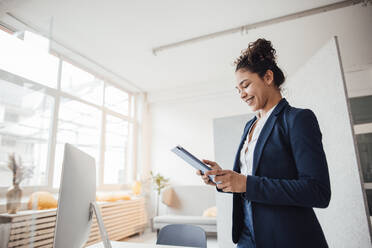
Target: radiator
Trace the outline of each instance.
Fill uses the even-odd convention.
[[[16,214],[0,214],[0,225],[10,223],[10,232],[8,246],[10,248],[28,248],[33,243],[32,247],[53,247],[53,243],[56,215],[56,209],[50,210],[33,210],[21,211]],[[106,230],[110,240],[116,241],[121,240],[137,233],[143,232],[147,224],[147,218],[145,205],[145,201],[142,197],[124,201],[98,203]],[[95,216],[94,216],[88,240],[84,246],[88,246],[101,241],[99,230]]]

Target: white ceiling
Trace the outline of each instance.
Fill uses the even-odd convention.
[[[215,82],[219,84],[230,83],[233,79],[233,70],[232,63],[234,59],[250,40],[246,35],[236,34],[220,37],[160,52],[156,57],[151,51],[155,47],[187,39],[197,36],[277,17],[341,1],[331,0],[283,0],[279,1],[273,0],[250,1],[236,0],[177,0],[139,0],[135,1],[123,0],[111,0],[107,1],[93,0],[66,0],[62,1],[38,0],[7,0],[0,2],[0,19],[7,11],[44,30],[49,30],[50,21],[53,16],[52,36],[57,40],[121,76],[128,79],[144,91],[156,91],[198,84]],[[289,65],[286,69],[286,73],[291,73],[297,67]],[[280,57],[279,43],[277,49]]]

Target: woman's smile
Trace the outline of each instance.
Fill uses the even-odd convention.
[[[251,97],[246,100],[246,103],[249,105],[251,105],[251,104],[253,101],[254,96]]]

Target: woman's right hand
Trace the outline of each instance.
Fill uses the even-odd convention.
[[[203,174],[202,173],[200,170],[197,170],[196,173],[197,175],[201,176],[205,184],[215,186],[216,184],[212,181],[209,178],[209,177]],[[202,162],[208,165],[213,170],[220,170],[222,169],[216,162],[203,159],[202,158]]]

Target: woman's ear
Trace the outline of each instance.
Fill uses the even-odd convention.
[[[271,70],[267,70],[264,76],[264,80],[267,85],[269,86],[273,85],[274,80],[274,76],[272,71]]]

